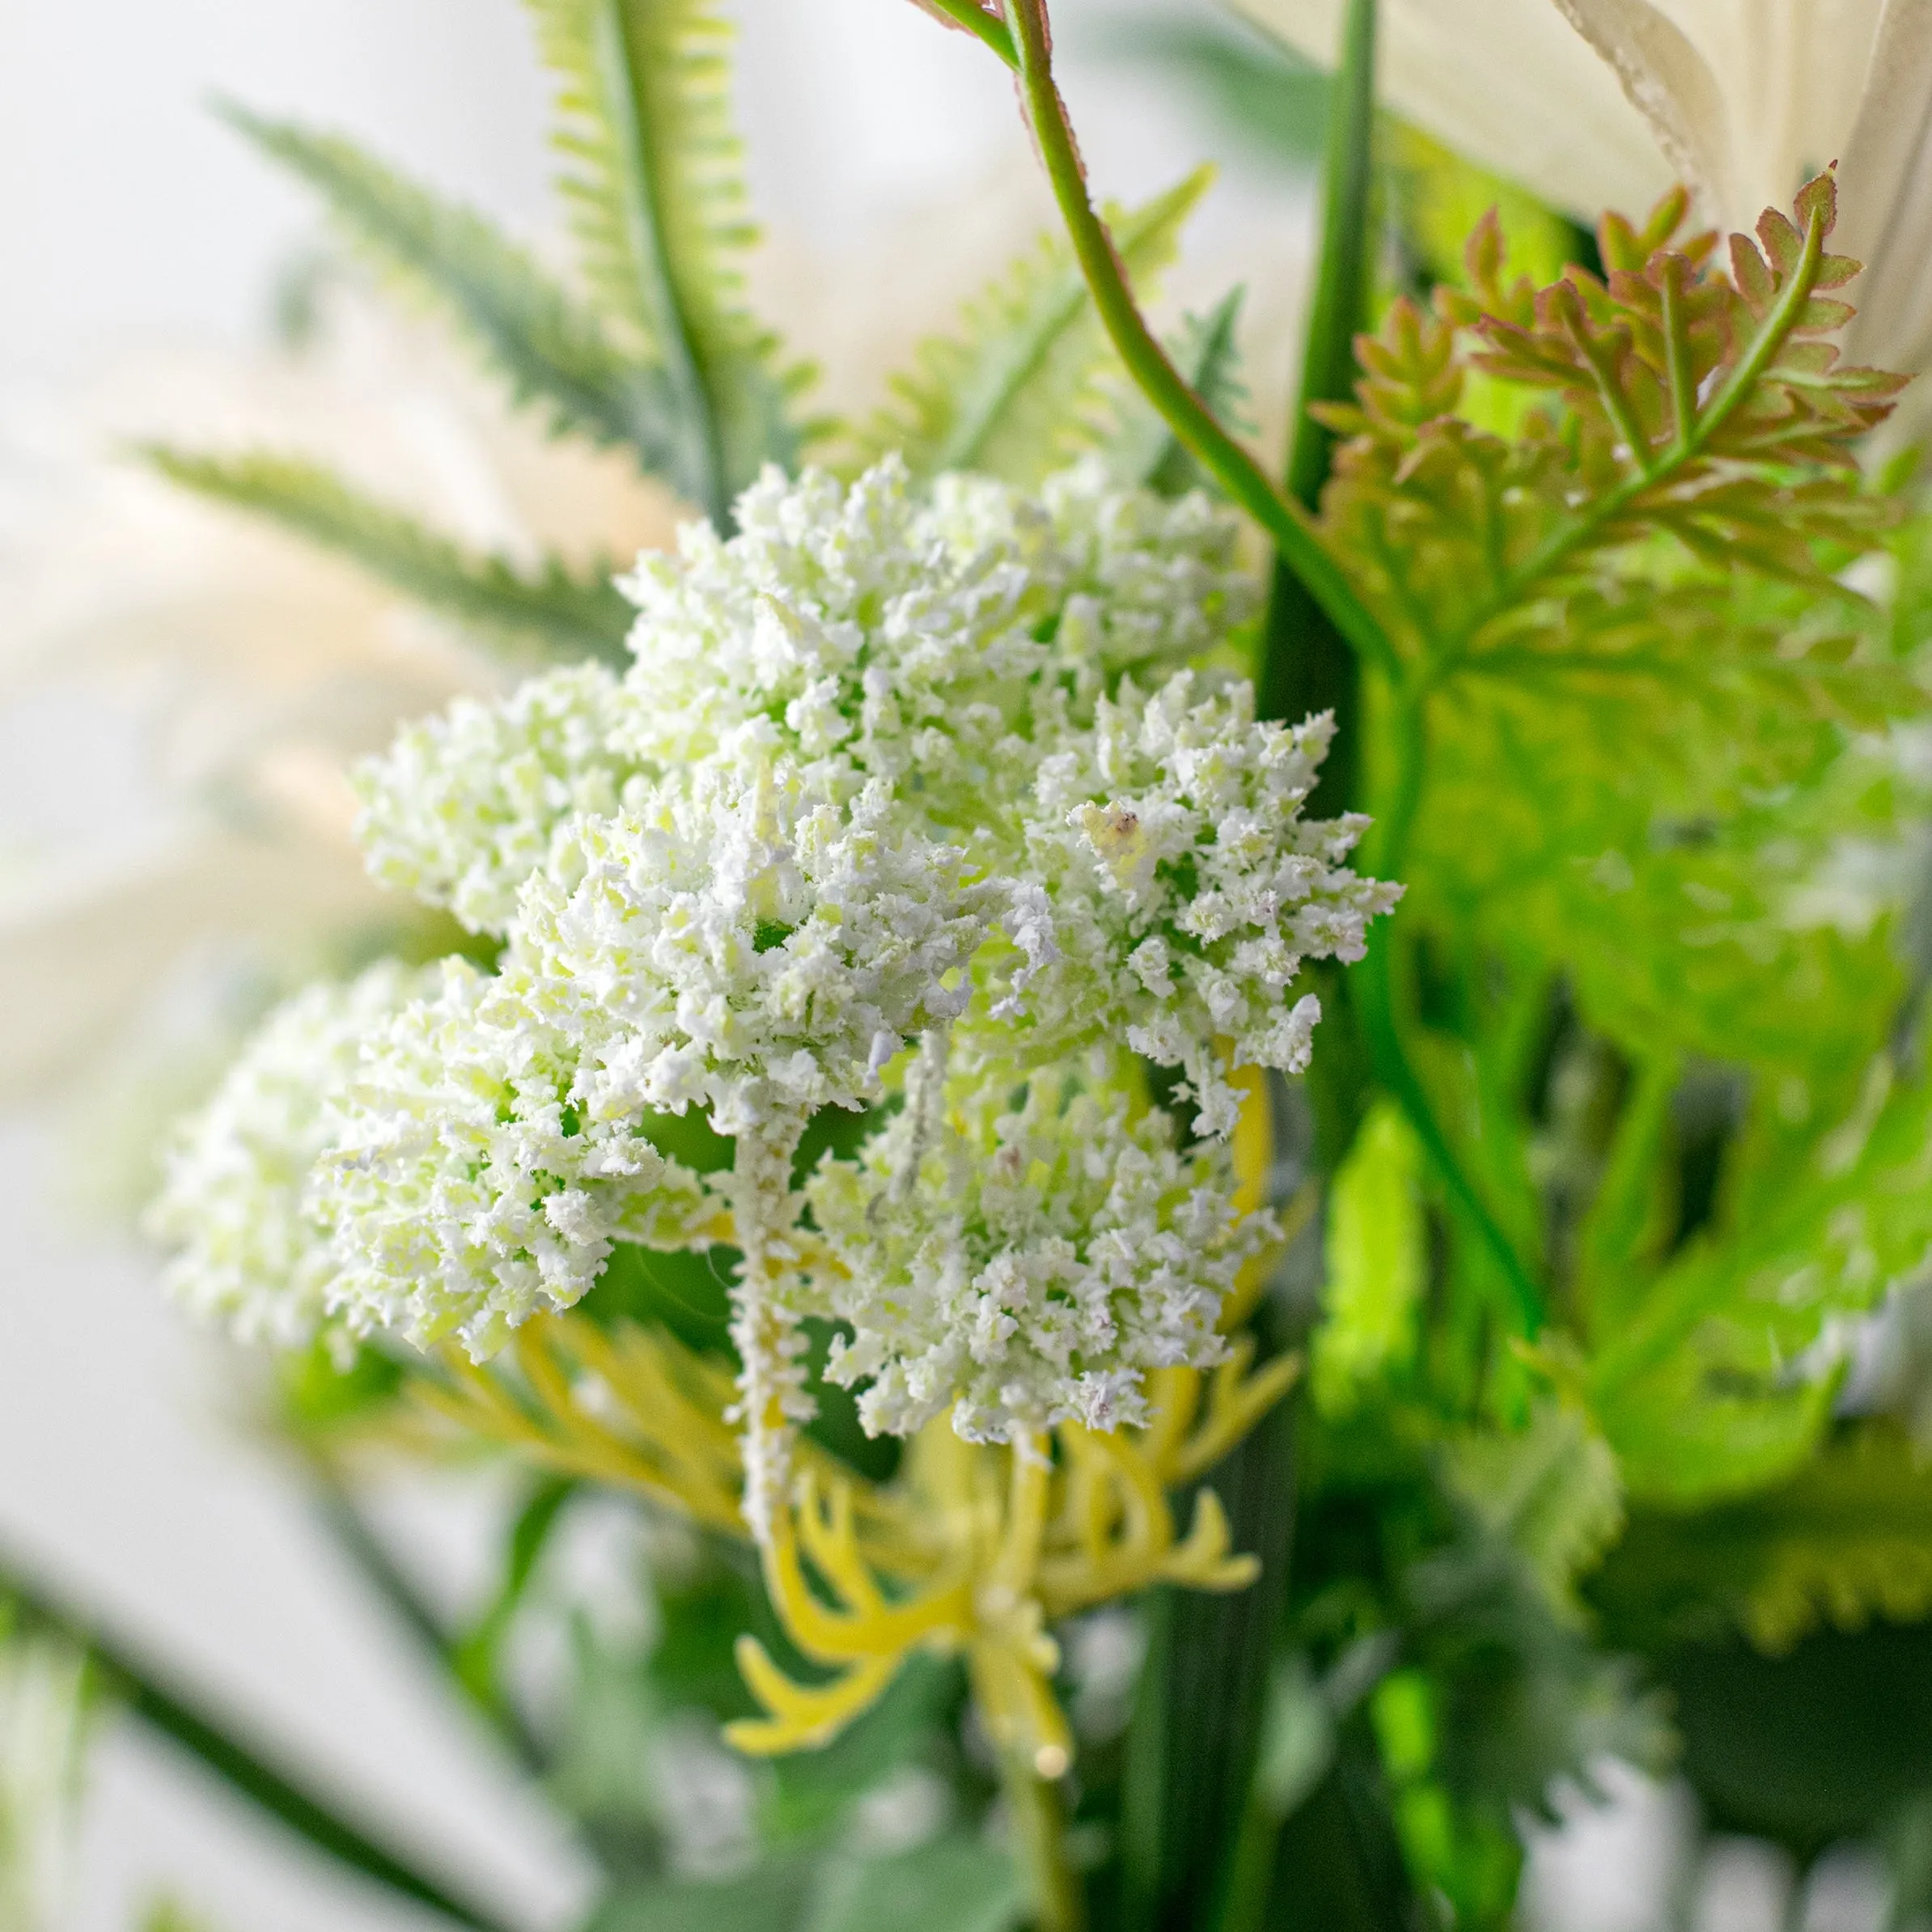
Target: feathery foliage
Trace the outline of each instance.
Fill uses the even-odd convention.
[[[960,335],[930,338],[920,346],[913,368],[891,380],[895,399],[864,427],[851,461],[856,468],[891,450],[900,450],[917,474],[970,468],[1022,484],[1032,484],[1104,435],[1107,377],[1117,366],[1084,282],[1065,243],[1044,239],[968,306]],[[1124,267],[1145,286],[1172,257],[1182,226],[1212,179],[1205,168],[1136,210],[1112,214],[1110,225]]]
[[[581,248],[583,269],[600,315],[621,332],[627,350],[661,368],[672,398],[680,445],[668,475],[680,493],[725,527],[735,498],[768,460],[790,468],[801,439],[787,409],[805,375],[779,369],[775,339],[752,320],[743,301],[743,258],[755,238],[729,98],[731,28],[714,0],[529,0],[544,57],[557,77],[558,148],[567,163],[560,182]]]
[[[350,141],[262,117],[231,104],[223,117],[263,152],[317,189],[353,242],[394,280],[451,319],[509,383],[517,401],[547,407],[555,430],[582,434],[600,443],[629,445],[646,472],[674,477],[681,456],[672,397],[663,367],[618,350],[600,319],[484,216],[407,179]]]
[[[150,445],[142,453],[161,474],[206,498],[265,516],[280,526],[348,559],[406,596],[471,629],[529,650],[567,659],[595,657],[613,663],[625,662],[625,639],[634,613],[603,570],[579,574],[553,557],[536,574],[523,571],[498,555],[472,553],[391,506],[370,498],[325,469],[300,459],[262,452],[224,458]]]

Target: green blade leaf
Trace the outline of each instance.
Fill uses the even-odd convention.
[[[732,502],[767,460],[790,467],[804,433],[790,422],[786,405],[807,375],[777,368],[776,341],[754,322],[744,304],[743,261],[755,235],[729,98],[731,26],[714,0],[529,0],[544,57],[559,78],[557,146],[570,163],[561,185],[571,205],[587,278],[600,307],[635,352],[662,368],[680,442],[672,476],[682,494],[727,528]]]
[[[346,1868],[477,1932],[506,1932],[505,1921],[483,1906],[463,1900],[460,1892],[427,1875],[409,1856],[363,1827],[300,1777],[277,1765],[274,1752],[181,1685],[155,1670],[134,1651],[28,1578],[19,1565],[0,1557],[0,1595],[13,1603],[23,1622],[56,1633],[90,1658],[125,1711],[187,1753],[244,1799]]]
[[[1116,360],[1070,248],[1057,240],[1044,242],[968,306],[960,336],[931,338],[920,346],[913,369],[892,379],[896,400],[877,414],[858,438],[857,459],[862,463],[897,449],[917,474],[971,468],[1023,484],[1035,482],[1097,439],[1102,409],[1102,380]],[[1205,168],[1135,211],[1108,213],[1108,225],[1124,266],[1136,278],[1150,278],[1171,260],[1185,219],[1212,180]]]
[[[264,452],[219,457],[150,444],[140,451],[163,475],[201,495],[263,515],[325,549],[343,554],[392,587],[473,630],[567,661],[592,656],[616,664],[628,661],[625,642],[634,612],[604,572],[578,575],[553,557],[539,574],[526,574],[499,556],[473,553],[388,505],[364,496],[329,472],[303,460]]]
[[[629,445],[646,471],[676,483],[682,456],[664,371],[623,354],[612,343],[595,316],[544,273],[533,259],[479,214],[413,183],[346,139],[260,117],[239,106],[223,104],[222,117],[261,150],[316,189],[354,240],[388,272],[451,318],[509,383],[518,401],[546,405],[557,429],[582,433],[602,443]]]

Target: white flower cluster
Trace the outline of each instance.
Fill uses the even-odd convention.
[[[500,935],[510,928],[523,882],[550,858],[557,836],[576,814],[617,811],[638,776],[636,767],[609,742],[610,714],[619,688],[614,673],[593,662],[530,679],[501,705],[460,697],[442,717],[405,728],[386,756],[366,761],[354,777],[362,809],[356,828],[371,872],[380,881],[451,912],[473,931]]]
[[[855,1161],[823,1163],[806,1190],[815,1221],[837,1267],[820,1269],[813,1282],[829,1312],[849,1325],[853,1338],[836,1346],[827,1375],[842,1385],[865,1384],[859,1411],[869,1430],[905,1434],[950,1408],[955,1431],[969,1441],[1006,1441],[1070,1419],[1102,1430],[1144,1420],[1143,1377],[1147,1369],[1221,1359],[1216,1317],[1240,1267],[1276,1231],[1271,1216],[1236,1214],[1228,1155],[1218,1143],[1180,1154],[1169,1118],[1154,1111],[1130,1121],[1124,1095],[1068,1095],[1050,1074],[1031,1081],[1023,1105],[967,1133],[909,1105],[869,1142]]]
[[[181,1123],[163,1157],[162,1185],[143,1222],[149,1236],[175,1251],[163,1276],[167,1290],[199,1315],[223,1320],[240,1338],[292,1348],[310,1341],[325,1324],[336,1269],[327,1239],[305,1203],[310,1171],[332,1139],[330,1104],[355,1074],[362,1045],[417,994],[423,977],[387,961],[350,983],[310,985],[277,1009],[259,1028],[206,1104]]]
[[[1102,699],[1095,726],[1041,762],[1026,830],[1032,874],[1044,888],[1053,941],[1051,959],[1022,969],[1026,987],[994,1002],[999,1012],[1015,1014],[1033,1057],[1067,1053],[1095,1039],[1117,1038],[1154,1063],[1185,1069],[1201,1133],[1231,1133],[1240,1105],[1226,1066],[1256,1066],[1298,1073],[1305,1066],[1320,1006],[1311,994],[1289,1006],[1284,996],[1307,957],[1361,958],[1367,920],[1392,908],[1401,888],[1352,874],[1342,863],[1368,822],[1358,814],[1326,822],[1298,817],[1334,732],[1326,713],[1294,728],[1255,722],[1252,688],[1244,682],[1207,693],[1184,671],[1150,695],[1124,681],[1116,700]]]
[[[633,1118],[599,1119],[582,1106],[578,1049],[570,1036],[532,1022],[517,975],[487,976],[460,959],[444,962],[439,987],[368,1034],[360,1066],[334,1097],[327,1145],[316,1162],[309,1201],[311,1216],[329,1239],[329,1303],[355,1332],[393,1328],[421,1346],[454,1332],[479,1361],[500,1349],[513,1328],[541,1307],[569,1307],[592,1286],[618,1240],[665,1250],[705,1244],[720,1207],[696,1174],[662,1155]]]
[[[920,489],[891,460],[853,483],[770,472],[741,500],[735,537],[693,525],[627,582],[641,611],[625,676],[587,667],[541,676],[497,706],[461,703],[363,773],[363,837],[376,871],[506,941],[498,972],[450,963],[435,989],[355,1020],[360,1063],[340,1044],[290,1159],[288,1213],[327,1245],[304,1276],[303,1304],[425,1340],[456,1332],[481,1356],[540,1306],[569,1306],[593,1284],[614,1242],[699,1246],[726,1233],[742,1254],[735,1312],[753,1525],[768,1521],[802,1400],[795,1323],[814,1308],[849,1324],[837,1374],[864,1383],[868,1421],[900,1430],[951,1407],[962,1432],[988,1438],[1074,1417],[1106,1427],[1136,1417],[1148,1367],[1215,1358],[1217,1308],[1264,1222],[1238,1219],[1223,1148],[1178,1154],[1163,1121],[1095,1084],[1128,1052],[1184,1069],[1202,1133],[1225,1138],[1236,1118],[1231,1065],[1302,1066],[1318,1008],[1288,994],[1304,958],[1360,954],[1364,924],[1396,895],[1344,867],[1362,824],[1300,819],[1332,727],[1257,724],[1250,689],[1216,655],[1252,605],[1231,516],[1200,496],[1171,503],[1079,468],[1032,493],[960,476]],[[853,1162],[826,1163],[801,1193],[790,1172],[799,1134],[815,1111],[888,1103],[916,1041],[917,1094]],[[706,1184],[652,1146],[650,1118],[696,1107],[736,1143],[734,1171]],[[202,1292],[238,1311],[266,1291],[268,1260]],[[806,1211],[842,1265],[801,1275]],[[205,1252],[190,1183],[178,1190],[167,1226]],[[316,1168],[307,1214],[296,1205],[303,1161]]]

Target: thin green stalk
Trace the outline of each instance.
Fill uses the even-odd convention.
[[[1023,1756],[1010,1752],[1002,1754],[1002,1788],[1016,1847],[1027,1877],[1034,1916],[1034,1932],[1086,1932],[1087,1921],[1083,1885],[1067,1855],[1066,1812],[1057,1782],[1041,1778]]]
[[[1366,938],[1365,955],[1352,973],[1359,1022],[1375,1078],[1401,1108],[1447,1190],[1490,1252],[1510,1291],[1523,1335],[1534,1337],[1544,1320],[1543,1297],[1516,1248],[1456,1156],[1402,1040],[1394,986],[1391,920],[1372,922]],[[1378,820],[1371,860],[1378,872],[1399,877],[1406,865],[1407,848],[1420,801],[1427,751],[1426,692],[1416,691],[1403,699],[1388,736],[1396,759],[1396,778],[1387,807]]]
[[[1373,182],[1377,11],[1375,0],[1351,0],[1345,21],[1327,133],[1320,266],[1310,316],[1286,470],[1287,494],[1309,512],[1316,511],[1332,461],[1334,435],[1309,412],[1311,405],[1347,400],[1357,376],[1354,338],[1365,323]],[[1355,654],[1284,559],[1277,560],[1256,680],[1259,716],[1286,720],[1330,711],[1339,729],[1311,803],[1311,811],[1340,812],[1353,805],[1358,781],[1361,666]]]
[[[1010,32],[1002,21],[984,10],[975,0],[919,0],[923,4],[982,41],[1010,68],[1017,69],[1019,60]]]
[[[478,1684],[468,1665],[467,1649],[425,1601],[342,1485],[328,1473],[316,1475],[316,1504],[321,1521],[341,1553],[395,1618],[496,1732],[523,1769],[535,1775],[547,1769],[547,1753],[519,1711],[489,1684]]]
[[[1139,311],[1109,236],[1091,200],[1073,133],[1052,74],[1049,36],[1043,0],[1004,0],[1006,20],[1018,50],[1020,100],[1076,255],[1109,338],[1138,386],[1180,439],[1235,501],[1268,531],[1280,553],[1355,649],[1394,676],[1399,667],[1392,643],[1298,507],[1285,498],[1182,378]]]
[[[188,1753],[234,1791],[310,1845],[349,1869],[476,1932],[507,1932],[506,1921],[429,1875],[405,1856],[357,1825],[298,1776],[278,1769],[267,1752],[177,1684],[172,1684],[129,1649],[38,1586],[27,1582],[19,1565],[0,1557],[0,1595],[11,1599],[30,1621],[57,1632],[90,1659],[123,1710]]]

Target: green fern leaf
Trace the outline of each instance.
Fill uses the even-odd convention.
[[[1692,1514],[1640,1513],[1604,1582],[1618,1619],[1676,1636],[1710,1636],[1727,1625],[1739,1629],[1760,1650],[1781,1654],[1818,1627],[1855,1632],[1875,1619],[1913,1622],[1932,1612],[1932,1471],[1908,1437],[1889,1424],[1861,1426],[1817,1455],[1786,1483],[1764,1493]]]
[[[807,373],[778,370],[774,339],[755,324],[744,305],[743,261],[755,235],[728,95],[731,29],[715,0],[529,0],[544,57],[559,78],[557,146],[569,164],[560,186],[571,206],[587,279],[604,316],[622,333],[627,350],[662,367],[682,439],[674,480],[682,494],[727,527],[732,502],[767,460],[792,466],[802,434],[789,421],[788,405]]]
[[[1233,429],[1248,430],[1241,415],[1248,394],[1241,376],[1236,333],[1245,290],[1231,290],[1205,316],[1185,316],[1177,339],[1166,345],[1176,369],[1219,421]],[[1173,498],[1197,488],[1215,488],[1199,463],[1174,435],[1167,422],[1136,392],[1128,401],[1107,451],[1110,468],[1125,484],[1146,488]]]
[[[400,175],[352,142],[226,106],[223,117],[260,149],[320,192],[352,239],[388,272],[455,320],[510,384],[518,401],[547,405],[557,430],[579,432],[601,443],[629,445],[646,471],[676,481],[681,461],[677,425],[663,371],[622,354],[609,340],[595,316],[542,271],[531,256],[475,210],[445,200]]]
[[[1932,1083],[1902,1078],[1881,1053],[1834,1113],[1812,1103],[1799,1119],[1791,1090],[1760,1095],[1733,1144],[1714,1218],[1657,1268],[1595,1311],[1596,1349],[1587,1378],[1593,1411],[1623,1461],[1631,1493],[1681,1506],[1743,1491],[1788,1473],[1809,1451],[1828,1415],[1835,1378],[1804,1362],[1833,1322],[1870,1309],[1892,1286],[1920,1272],[1932,1253]]]
[[[892,380],[896,400],[877,413],[858,438],[855,467],[896,449],[917,474],[971,468],[1022,484],[1032,483],[1101,438],[1104,378],[1114,359],[1083,279],[1066,244],[1047,239],[968,306],[961,336],[931,338],[920,346],[913,370]],[[1110,209],[1108,222],[1125,267],[1143,284],[1171,258],[1184,220],[1210,183],[1212,171],[1204,169],[1131,214]]]
[[[1445,1450],[1444,1472],[1448,1485],[1485,1526],[1515,1550],[1554,1608],[1575,1615],[1574,1584],[1604,1556],[1624,1526],[1622,1485],[1615,1454],[1579,1409],[1552,1402],[1539,1407],[1524,1429],[1511,1434],[1468,1434],[1451,1439]]]
[[[140,451],[163,475],[203,496],[261,515],[322,547],[341,554],[393,588],[477,633],[567,661],[595,656],[615,663],[629,661],[625,642],[634,612],[604,572],[578,574],[553,557],[536,574],[524,572],[500,557],[472,553],[401,512],[362,494],[327,470],[303,460],[264,453],[218,457],[155,445]]]

